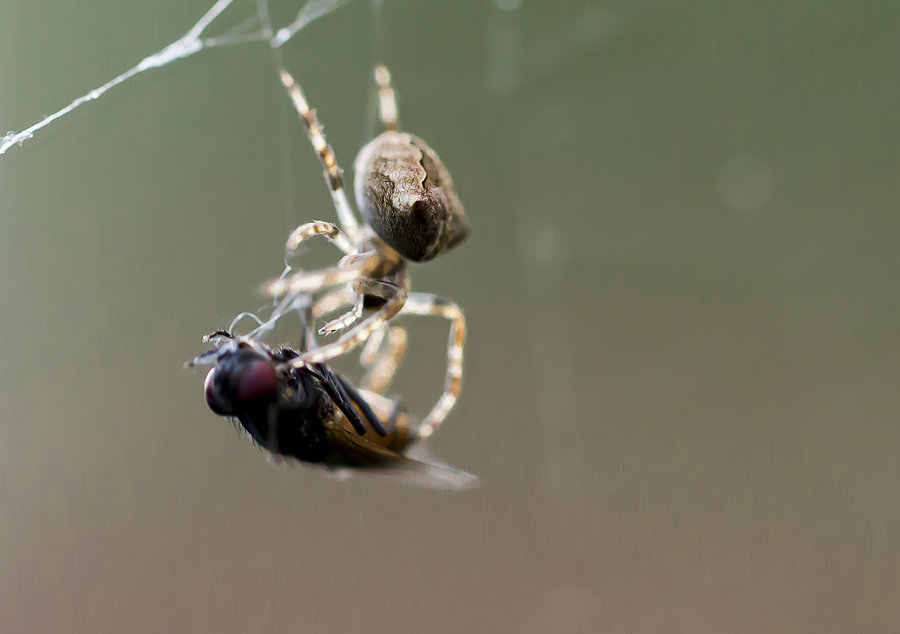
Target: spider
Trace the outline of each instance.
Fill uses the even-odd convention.
[[[419,428],[422,438],[430,434],[455,404],[461,385],[465,322],[461,309],[453,302],[431,294],[411,292],[407,261],[425,262],[461,243],[470,234],[470,226],[448,171],[432,148],[419,137],[398,131],[396,99],[387,67],[377,64],[374,75],[378,88],[379,117],[384,131],[362,148],[356,157],[354,187],[357,204],[366,222],[359,223],[344,191],[342,171],[315,115],[296,80],[283,68],[279,70],[280,78],[307,130],[308,137],[321,162],[339,223],[316,221],[301,225],[290,234],[285,247],[290,257],[303,242],[318,235],[326,238],[345,254],[336,266],[314,271],[302,271],[265,283],[263,292],[273,297],[330,291],[319,298],[312,307],[314,319],[331,313],[350,303],[352,309],[323,325],[319,334],[341,333],[336,340],[306,351],[284,362],[294,367],[323,362],[344,355],[375,335],[379,342],[386,324],[399,314],[442,316],[451,322],[444,393]]]

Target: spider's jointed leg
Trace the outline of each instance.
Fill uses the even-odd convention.
[[[368,294],[377,294],[385,299],[384,303],[374,312],[345,332],[335,341],[308,351],[292,362],[293,365],[300,366],[312,363],[320,363],[346,354],[368,339],[370,335],[382,327],[400,312],[406,302],[408,293],[408,278],[404,276],[399,284],[384,281],[366,280]]]
[[[463,351],[466,335],[466,328],[464,316],[458,304],[434,295],[422,293],[410,293],[401,313],[425,316],[434,315],[443,317],[451,322],[447,354],[448,359],[444,390],[438,401],[420,425],[418,434],[420,438],[427,438],[438,427],[455,404],[461,388]]]
[[[271,296],[278,296],[287,294],[314,293],[329,287],[345,284],[366,276],[378,265],[380,258],[377,252],[371,251],[360,254],[353,254],[345,256],[337,266],[313,271],[302,271],[278,279],[272,280],[263,285],[262,290],[264,294]]]
[[[359,241],[361,234],[361,229],[358,221],[350,205],[343,187],[343,181],[342,170],[338,164],[332,148],[327,143],[322,125],[318,121],[314,110],[310,109],[300,87],[290,74],[283,67],[279,72],[281,80],[287,91],[296,109],[306,126],[309,139],[323,166],[325,179],[330,191],[340,225],[354,243]]]
[[[331,242],[345,254],[354,254],[357,250],[348,238],[341,232],[340,228],[332,223],[323,221],[314,221],[298,226],[290,235],[286,244],[286,249],[288,257],[294,254],[302,242],[319,235],[323,236]]]
[[[312,315],[314,319],[317,319],[334,312],[346,305],[353,303],[355,295],[349,287],[345,286],[326,293],[320,299],[316,300],[312,307]]]
[[[347,328],[362,317],[364,308],[364,295],[356,295],[353,307],[348,311],[337,318],[327,323],[317,331],[321,335],[327,335]]]
[[[386,340],[374,356],[360,384],[361,389],[383,395],[387,391],[406,352],[408,339],[406,329],[395,325],[387,330]],[[377,337],[377,333],[367,341],[367,345]],[[378,333],[385,333],[382,328]]]
[[[392,87],[390,73],[384,64],[379,64],[375,67],[374,76],[379,89],[378,101],[379,109],[379,115],[384,131],[398,131],[398,110],[395,93]]]

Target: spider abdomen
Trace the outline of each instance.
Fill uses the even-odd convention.
[[[368,224],[382,240],[409,260],[424,262],[453,247],[469,236],[470,226],[449,172],[433,149],[421,139],[411,134],[389,131],[381,134],[363,148],[358,155],[355,164],[355,193],[358,205]]]

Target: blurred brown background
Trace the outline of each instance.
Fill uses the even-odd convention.
[[[402,124],[435,146],[453,173],[475,230],[469,244],[412,272],[415,289],[447,294],[465,307],[470,325],[463,399],[430,445],[443,460],[482,476],[480,489],[455,495],[362,478],[341,484],[306,469],[277,469],[204,406],[201,374],[181,369],[202,347],[199,335],[262,303],[256,285],[281,271],[284,238],[298,222],[335,217],[314,156],[279,84],[266,45],[213,49],[130,81],[0,157],[0,627],[3,632],[551,632],[895,632],[900,630],[900,395],[898,200],[900,6],[895,2],[538,1],[386,2],[379,49],[369,3],[359,0],[312,24],[283,49],[346,169],[371,130],[370,71],[377,58],[390,64],[399,94]],[[20,130],[180,36],[210,6],[208,1],[38,3],[7,0],[0,13],[0,127]],[[440,392],[446,325],[419,320],[399,388],[422,413]],[[272,0],[276,21],[289,20],[297,4]],[[246,0],[234,16],[254,14]]]

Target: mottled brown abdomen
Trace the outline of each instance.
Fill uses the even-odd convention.
[[[382,240],[408,259],[415,261],[427,261],[458,244],[469,236],[470,226],[448,171],[434,151],[421,138],[405,133],[390,131],[381,134],[363,148],[358,155],[355,164],[355,193],[358,205],[367,222]]]

